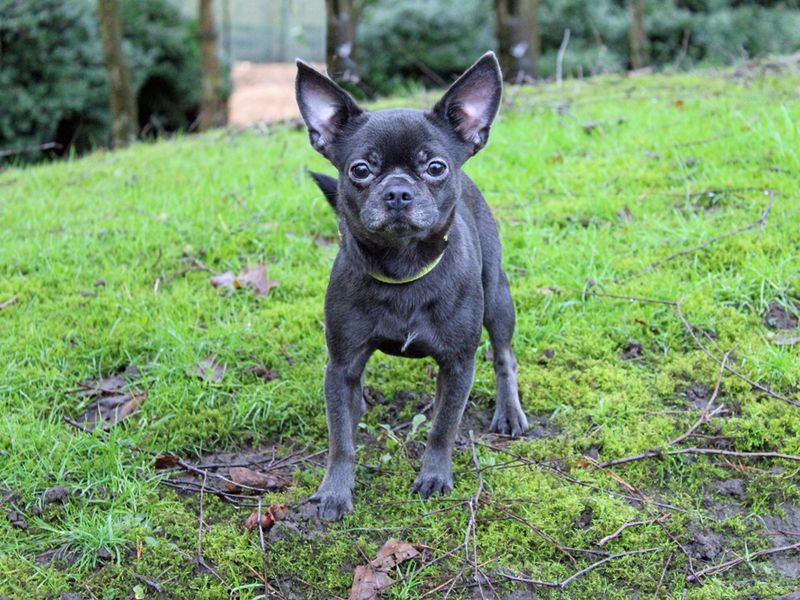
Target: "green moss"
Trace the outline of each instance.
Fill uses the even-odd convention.
[[[557,581],[591,564],[597,557],[554,546],[590,549],[627,521],[652,521],[669,504],[678,507],[664,523],[632,526],[602,549],[617,553],[652,547],[659,551],[612,561],[572,582],[564,593],[539,589],[542,598],[623,598],[652,596],[668,556],[673,554],[660,597],[700,599],[771,597],[790,591],[793,584],[762,559],[707,579],[703,586],[685,584],[688,561],[666,532],[687,547],[697,527],[721,534],[726,550],[714,562],[768,547],[759,516],[779,513],[781,502],[798,503],[796,463],[666,455],[609,470],[594,470],[583,456],[604,461],[664,446],[696,421],[702,401],[686,390],[713,389],[720,369],[698,349],[670,306],[593,296],[592,291],[681,301],[684,314],[718,355],[735,346],[731,359],[743,373],[795,399],[800,376],[797,346],[775,346],[761,316],[772,302],[800,298],[799,223],[800,109],[794,100],[800,80],[786,75],[742,82],[712,72],[693,75],[598,79],[514,91],[493,130],[491,146],[467,166],[498,218],[518,316],[515,342],[523,404],[538,429],[532,438],[506,447],[542,466],[507,464],[511,456],[478,445],[485,491],[476,518],[478,559],[498,590],[514,588],[502,572]],[[304,169],[330,171],[300,132],[276,125],[267,133],[214,133],[0,174],[0,302],[15,294],[18,302],[0,313],[0,479],[7,506],[25,514],[30,526],[24,531],[0,519],[0,595],[45,599],[89,589],[99,598],[130,598],[140,575],[157,581],[174,598],[220,598],[227,593],[222,583],[196,563],[199,500],[160,486],[150,456],[131,448],[176,452],[191,459],[208,450],[233,449],[270,440],[322,450],[326,442],[321,379],[326,358],[321,305],[335,249],[318,246],[311,235],[336,235],[336,221]],[[387,538],[399,536],[424,547],[424,557],[397,567],[389,598],[417,598],[453,577],[462,568],[463,551],[427,566],[463,542],[470,515],[467,504],[410,498],[422,433],[392,441],[381,426],[411,420],[420,406],[392,404],[399,391],[432,396],[431,363],[376,355],[367,367],[366,382],[387,398],[367,414],[360,432],[355,513],[300,538],[289,534],[268,546],[270,583],[312,599],[347,595],[354,567],[372,557]],[[729,410],[700,431],[727,439],[736,450],[800,453],[799,409],[754,391],[742,380],[726,375],[718,398]],[[257,534],[241,528],[249,511],[205,497],[203,555],[241,599],[263,594],[261,549]],[[141,368],[148,400],[109,436],[78,433],[62,419],[82,415],[86,402],[71,392],[79,381],[113,373],[131,363]],[[226,296],[212,288],[204,271],[185,271],[193,256],[220,273],[264,260],[280,286],[263,300],[242,291]],[[474,433],[490,414],[495,380],[483,338],[469,410]],[[323,468],[303,464],[284,493],[266,495],[264,502],[297,503],[314,491]],[[474,496],[477,478],[469,446],[462,443],[454,458],[457,499]],[[728,237],[643,273],[654,262],[757,221],[770,199],[763,189],[776,190],[767,226]],[[227,366],[219,382],[202,381],[186,372],[209,354]],[[68,504],[33,514],[44,490],[61,484],[73,491]],[[76,564],[41,566],[35,556],[68,543],[76,552]],[[722,498],[715,486],[731,476],[746,480],[745,498]],[[246,371],[257,364],[277,370],[280,378],[266,383]],[[642,355],[623,360],[630,339],[642,345]],[[547,465],[558,465],[584,487],[555,474]],[[737,507],[718,524],[717,504]],[[100,547],[113,551],[111,562],[97,562]],[[642,492],[645,502],[626,500],[633,490]],[[455,598],[472,592],[456,585]],[[696,570],[712,564],[695,557]],[[589,135],[581,125],[599,121]]]

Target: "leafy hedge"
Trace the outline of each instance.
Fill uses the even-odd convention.
[[[72,148],[80,150],[107,143],[110,133],[110,120],[107,81],[93,0],[0,0],[0,148],[26,148],[55,140],[63,149]],[[200,91],[200,56],[195,24],[184,21],[168,0],[122,0],[124,49],[130,64],[139,107],[140,126],[154,132],[187,128],[196,115]],[[36,158],[37,152],[25,153],[22,158]]]
[[[460,71],[488,49],[495,48],[495,21],[492,0],[467,0],[460,2],[445,0],[374,0],[367,5],[358,28],[359,60],[362,76],[367,86],[383,94],[416,82],[430,83],[433,79],[424,66],[445,79]],[[656,67],[672,66],[680,55],[682,69],[700,65],[721,65],[771,53],[788,53],[800,50],[800,6],[797,0],[645,0],[645,22],[650,44],[651,63]],[[539,69],[539,77],[551,77],[555,71],[557,51],[566,29],[570,28],[571,36],[564,62],[565,74],[572,75],[622,71],[630,66],[629,35],[630,13],[628,0],[539,0],[539,19],[542,47]],[[690,42],[685,56],[680,52],[685,34]]]

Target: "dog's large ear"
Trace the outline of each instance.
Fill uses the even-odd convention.
[[[433,113],[447,122],[464,141],[471,145],[473,155],[486,145],[491,125],[498,111],[502,92],[502,77],[499,64],[493,52],[488,52],[470,67],[448,90],[433,108]]]
[[[337,179],[317,172],[309,171],[309,173],[333,209],[337,212],[338,184]]]
[[[295,83],[296,99],[302,116],[308,128],[309,136],[312,146],[326,157],[330,158],[328,154],[329,146],[350,120],[363,112],[350,95],[329,78],[321,74],[301,60],[297,60],[297,74]]]

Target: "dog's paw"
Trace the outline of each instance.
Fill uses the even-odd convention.
[[[318,504],[318,514],[321,519],[328,521],[339,521],[347,514],[353,512],[352,496],[352,492],[329,491],[320,489],[314,495],[309,498],[309,501]]]
[[[516,437],[524,435],[528,429],[528,423],[527,418],[521,408],[514,408],[506,410],[502,410],[498,407],[495,411],[490,430],[493,433],[497,433]]]
[[[450,474],[430,473],[420,473],[412,485],[412,492],[418,492],[423,499],[427,499],[433,495],[438,494],[445,495],[450,493],[453,488],[452,477]]]

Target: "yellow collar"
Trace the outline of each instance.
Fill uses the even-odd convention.
[[[399,285],[409,283],[420,279],[432,271],[440,262],[444,254],[444,249],[433,261],[425,266],[417,273],[409,277],[399,279],[391,278],[381,274],[373,272],[368,272],[371,277],[383,283]],[[447,242],[447,235],[445,235],[443,239]]]

